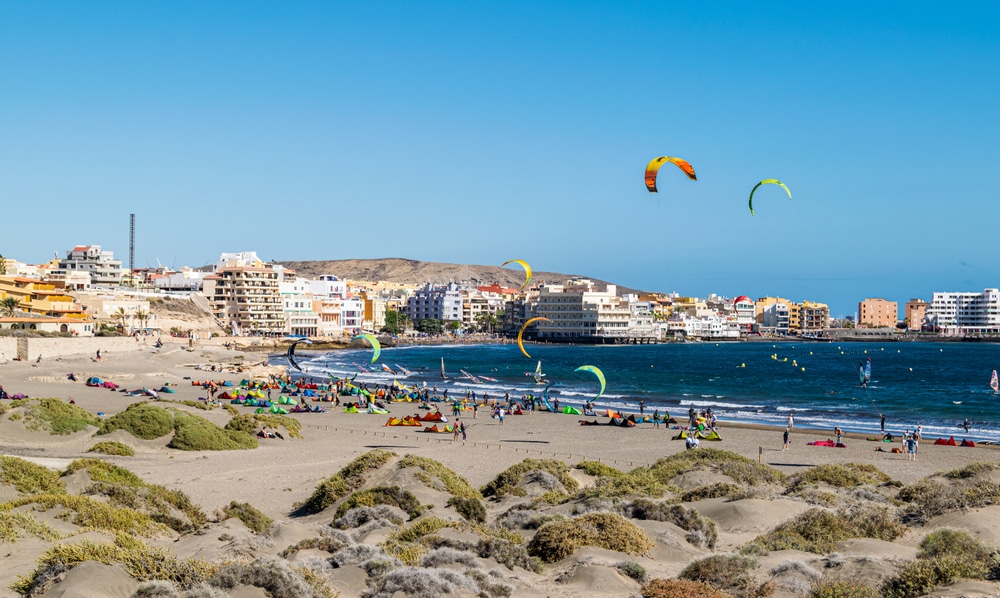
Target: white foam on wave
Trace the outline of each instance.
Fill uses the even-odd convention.
[[[776,407],[776,411],[783,412],[801,412],[809,411],[813,410],[809,408],[804,408],[788,407],[780,406]]]
[[[705,401],[685,400],[681,400],[679,404],[686,406],[707,406],[729,408],[733,409],[750,408],[757,407],[756,405],[732,403],[719,401]],[[716,395],[705,395],[709,397],[713,397]]]

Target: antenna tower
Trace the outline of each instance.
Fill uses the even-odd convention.
[[[135,215],[133,212],[130,216],[129,247],[129,271],[131,286],[135,287],[136,285],[134,274],[135,232]]]

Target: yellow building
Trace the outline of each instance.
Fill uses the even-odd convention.
[[[905,315],[907,328],[911,330],[921,330],[923,322],[925,318],[929,304],[922,299],[912,299],[905,304]]]
[[[10,276],[0,276],[0,300],[10,297],[18,299],[17,309],[23,312],[58,318],[67,318],[78,321],[89,321],[90,319],[81,305],[75,303],[74,298],[60,289],[54,283],[29,278]]]

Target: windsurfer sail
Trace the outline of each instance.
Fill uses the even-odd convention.
[[[402,374],[402,376],[411,376],[412,372],[398,364],[395,364],[397,371],[398,372]]]
[[[381,364],[382,366],[383,371],[394,375],[398,374],[393,370],[386,364]]]
[[[870,356],[867,360],[865,367],[865,381],[866,385],[871,381],[872,369],[872,364]]]
[[[445,369],[444,359],[442,356],[441,361],[441,370],[440,374],[442,379],[447,379],[447,377]]]
[[[464,370],[460,369],[462,375],[473,383],[477,384],[481,384],[483,382],[473,375]]]
[[[484,381],[491,382],[498,382],[500,381],[496,378],[490,377],[484,375],[480,375],[479,378]]]
[[[525,376],[533,377],[536,384],[545,384],[545,375],[542,371],[541,361],[540,359],[537,363],[536,369],[532,372],[525,372]]]
[[[996,395],[1000,390],[1000,381],[998,378],[997,370],[993,370],[991,378],[990,385]]]
[[[366,373],[370,373],[370,370],[364,366],[359,364],[355,362],[352,362],[353,365],[358,368],[360,372]]]

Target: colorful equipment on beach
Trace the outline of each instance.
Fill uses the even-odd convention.
[[[785,190],[790,200],[792,199],[792,195],[787,186],[777,179],[764,179],[755,185],[752,190],[749,197],[749,207],[751,215],[754,215],[753,201],[754,195],[758,188],[766,184],[773,184],[779,186]]]
[[[399,418],[390,418],[385,425],[388,426],[419,426],[423,425],[412,416],[406,416],[401,419]]]
[[[648,164],[646,168],[644,177],[647,190],[652,193],[658,192],[656,184],[656,180],[661,166],[666,163],[671,163],[675,165],[685,173],[690,180],[697,180],[695,172],[691,164],[684,159],[668,156],[662,156],[653,159]]]
[[[818,441],[808,442],[807,445],[813,446],[830,447],[843,448],[847,447],[842,443],[836,443],[831,440],[820,440]]]
[[[380,355],[381,349],[380,343],[376,337],[369,333],[363,333],[353,337],[351,341],[360,339],[368,341],[373,350],[370,362],[372,365],[376,362]]]
[[[429,433],[450,433],[454,431],[454,427],[451,425],[447,425],[440,429],[438,427],[435,423],[432,427],[426,427],[421,431]]]
[[[294,358],[294,352],[297,345],[301,342],[307,344],[313,344],[309,339],[299,339],[293,342],[292,342],[288,349],[286,357],[290,365],[292,365],[297,371],[302,371],[301,367],[297,363]]]
[[[960,446],[964,447],[975,448],[976,446],[975,442],[965,439],[963,439],[960,445]]]
[[[561,412],[565,414],[578,415],[582,415],[582,411],[580,409],[570,406],[565,406]]]
[[[939,438],[933,443],[936,445],[957,446],[958,444],[952,435],[947,441],[943,438]]]
[[[501,264],[501,267],[504,267],[511,263],[515,263],[521,266],[525,271],[525,282],[521,285],[520,290],[524,290],[529,285],[532,278],[532,269],[526,261],[518,259],[511,259],[513,260],[508,260]]]
[[[577,367],[575,371],[582,371],[589,372],[596,376],[600,383],[600,389],[594,400],[599,399],[603,394],[606,388],[606,381],[603,372],[595,366],[588,365]]]
[[[523,335],[528,326],[535,322],[542,321],[551,321],[550,319],[543,317],[534,317],[527,320],[522,326],[517,335],[517,344],[523,354],[528,358],[530,358],[530,356],[525,349],[523,343]]]

